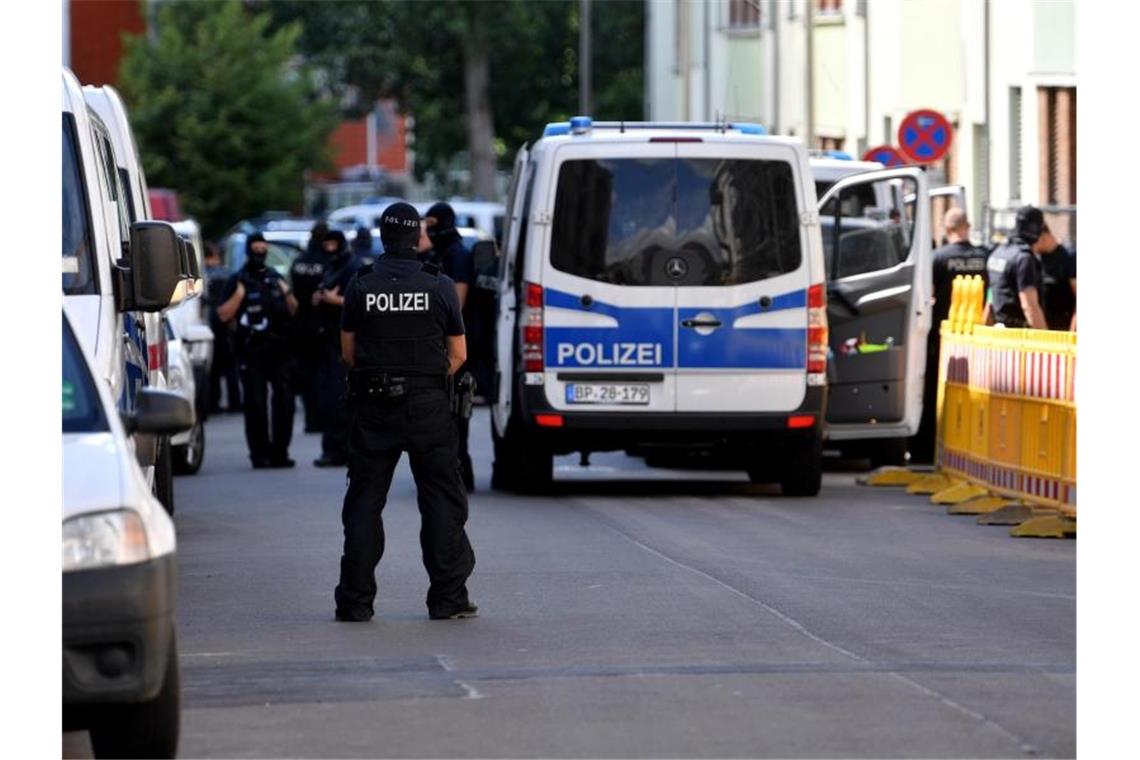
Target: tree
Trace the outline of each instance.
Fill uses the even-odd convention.
[[[349,115],[367,110],[377,97],[393,97],[415,120],[416,175],[422,177],[429,173],[442,177],[459,162],[468,161],[474,194],[492,198],[493,169],[509,167],[515,151],[525,142],[534,140],[547,122],[567,119],[577,108],[578,0],[539,2],[513,0],[412,2],[405,0],[324,3],[301,0],[262,0],[256,5],[271,14],[277,27],[299,22],[304,26],[299,45],[309,63],[323,72],[328,93],[340,99]],[[636,120],[643,116],[644,1],[640,0],[609,0],[594,7],[594,100],[599,118]]]
[[[303,195],[304,172],[328,166],[328,138],[336,121],[336,107],[327,99],[319,98],[307,67],[297,65],[296,45],[302,29],[296,23],[271,30],[269,16],[249,13],[238,0],[202,3],[185,0],[170,0],[152,6],[151,34],[128,38],[119,81],[128,105],[150,184],[178,189],[186,210],[199,220],[206,235],[216,236],[238,219],[271,209],[298,208]]]

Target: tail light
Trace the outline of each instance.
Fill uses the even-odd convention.
[[[544,361],[543,290],[541,286],[533,283],[526,283],[526,297],[521,321],[523,333],[522,350],[523,365],[525,373],[540,373],[544,371]]]
[[[824,385],[826,381],[826,368],[829,336],[826,309],[825,287],[821,282],[808,287],[808,334],[807,369],[809,385]]]

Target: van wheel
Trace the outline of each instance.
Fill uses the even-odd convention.
[[[872,469],[887,466],[902,466],[906,464],[906,455],[908,443],[908,438],[885,438],[871,441],[869,449],[870,461]]]
[[[187,444],[173,447],[173,470],[175,474],[184,475],[192,475],[197,473],[201,468],[204,455],[205,443],[204,425],[199,421],[190,431],[190,438]]]
[[[89,732],[95,758],[174,758],[177,750],[180,726],[180,681],[176,642],[172,636],[163,684],[155,698],[143,703],[110,705],[96,709]]]
[[[495,456],[492,472],[492,488],[498,490],[508,490],[523,494],[541,494],[550,491],[553,479],[553,454],[546,450],[529,436],[512,420],[504,436],[498,437],[492,428]]]
[[[173,463],[172,448],[169,437],[164,437],[160,439],[154,474],[155,483],[154,488],[154,495],[162,504],[168,514],[174,515]]]
[[[822,438],[816,437],[809,442],[798,447],[787,461],[779,476],[779,481],[784,495],[797,497],[818,495],[821,487],[822,475]]]

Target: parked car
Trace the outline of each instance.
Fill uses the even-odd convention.
[[[91,348],[72,326],[71,313],[83,311],[80,304],[64,303],[62,338],[63,519],[62,524],[62,694],[64,731],[88,729],[96,757],[174,757],[179,738],[180,687],[175,624],[176,573],[176,537],[172,519],[155,497],[134,456],[129,436],[140,431],[169,437],[194,424],[192,404],[176,394],[156,388],[142,388],[130,411],[117,406],[106,383],[97,377],[98,365]]]
[[[180,329],[168,313],[164,318],[169,348],[169,365],[168,388],[192,403],[197,411],[202,407],[202,395],[199,391],[199,383],[187,343],[181,336]],[[189,475],[196,474],[201,467],[205,450],[204,417],[196,411],[195,425],[188,430],[171,437],[173,467],[175,474]],[[208,376],[201,381],[208,382]]]
[[[196,388],[195,409],[199,419],[204,421],[208,415],[208,393],[210,372],[214,350],[214,333],[209,327],[205,301],[202,297],[197,297],[166,311],[190,359],[188,367],[192,372]],[[205,271],[203,244],[199,225],[193,219],[185,219],[171,223],[175,230],[193,246],[200,271]]]

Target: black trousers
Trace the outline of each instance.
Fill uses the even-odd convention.
[[[938,368],[940,345],[940,337],[932,333],[936,328],[932,328],[931,338],[927,342],[927,351],[922,410],[919,427],[915,435],[909,440],[908,445],[912,463],[921,464],[933,464],[936,452]]]
[[[281,348],[270,349],[248,348],[239,355],[239,360],[243,389],[245,432],[251,459],[263,459],[278,460],[287,458],[293,428],[295,403],[291,382],[292,367],[290,353]],[[271,410],[268,394],[270,387],[272,391]]]
[[[349,427],[349,414],[346,397],[347,389],[347,378],[346,371],[341,359],[340,345],[327,340],[321,342],[320,346],[318,371],[320,420],[319,426],[322,431],[322,453],[326,456],[338,459],[347,458],[347,451]]]
[[[371,616],[377,589],[374,571],[383,554],[385,539],[381,516],[393,475],[402,452],[407,451],[417,488],[417,499],[422,521],[420,535],[423,562],[431,581],[426,600],[429,612],[449,612],[469,602],[466,581],[475,566],[474,554],[464,528],[468,514],[467,498],[457,469],[456,426],[450,412],[447,392],[441,389],[412,389],[402,399],[390,402],[361,402],[354,405],[349,450],[349,484],[343,506],[344,546],[335,598],[338,611],[350,615]]]
[[[316,337],[301,337],[296,342],[295,368],[296,390],[301,397],[304,413],[305,430],[322,430],[320,379],[320,373],[322,350],[322,343]]]
[[[214,330],[214,354],[211,364],[209,382],[209,410],[219,412],[223,378],[226,385],[227,409],[232,412],[241,406],[241,399],[239,373],[232,343],[232,337],[227,329],[222,328]]]

